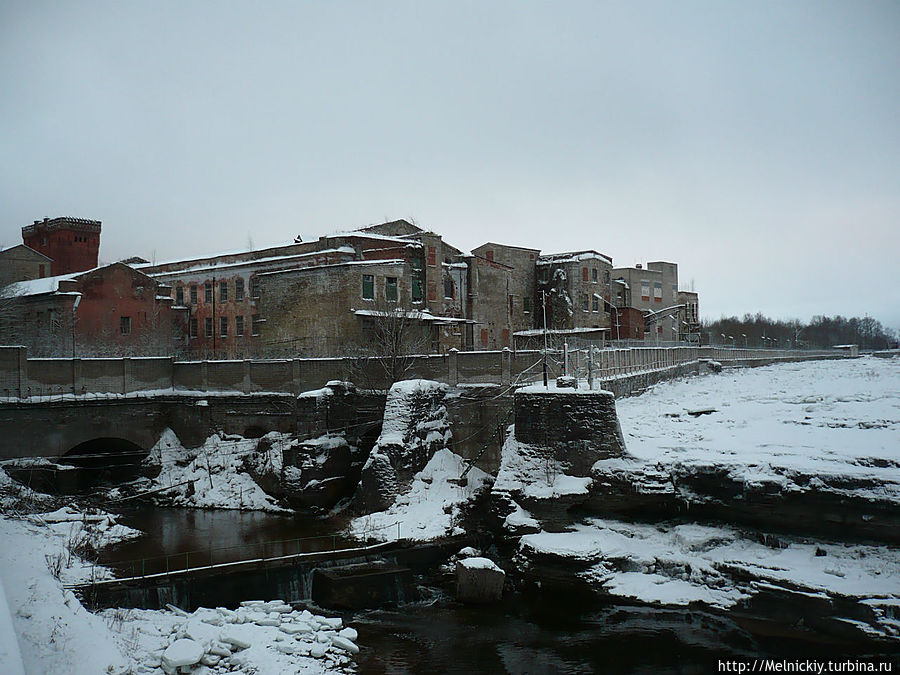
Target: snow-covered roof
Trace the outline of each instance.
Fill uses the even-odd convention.
[[[561,335],[580,334],[600,332],[609,332],[609,328],[590,327],[590,328],[556,329],[546,330],[547,335]],[[545,331],[542,329],[527,329],[529,330],[518,331],[514,332],[514,336],[523,337],[531,337],[543,335]]]
[[[58,292],[60,282],[72,280],[86,272],[73,273],[19,282],[10,285],[10,292],[12,296],[19,297],[39,295]]]
[[[354,250],[348,246],[296,254],[279,255],[262,258],[223,263],[211,262],[206,259],[196,265],[172,270],[164,270],[156,272],[149,272],[150,276],[156,277],[177,276],[189,273],[196,273],[215,270],[231,269],[281,261],[286,263],[307,258],[330,254],[354,254]],[[159,265],[133,265],[135,269],[142,270],[148,267],[155,267]]]
[[[612,258],[606,255],[593,250],[586,250],[584,251],[567,252],[552,254],[544,254],[539,257],[536,264],[541,265],[558,264],[576,262],[581,262],[591,260],[599,260],[612,265]]]
[[[260,273],[256,276],[268,276],[288,273],[302,271],[302,272],[318,270],[329,268],[352,266],[402,265],[408,262],[402,259],[374,259],[372,260],[352,260],[335,263],[331,263],[318,265],[293,267],[289,268]]]
[[[353,314],[358,316],[379,317],[392,316],[395,312],[404,318],[426,321],[433,321],[441,323],[474,323],[472,320],[455,317],[438,316],[434,315],[429,312],[420,310],[391,310],[385,311],[363,309],[353,310]]]
[[[338,232],[320,237],[320,239],[328,240],[332,238],[351,237],[357,237],[396,243],[406,246],[421,247],[421,243],[409,238],[418,235],[391,236],[368,232],[361,230],[348,231]]]

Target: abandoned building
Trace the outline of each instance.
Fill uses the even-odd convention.
[[[6,333],[26,323],[17,340],[31,346],[35,354],[67,353],[136,354],[153,352],[197,359],[350,355],[376,352],[389,323],[402,323],[406,351],[441,353],[450,350],[490,350],[539,346],[545,329],[558,341],[589,341],[595,344],[624,339],[684,340],[698,332],[697,295],[679,291],[677,264],[651,261],[646,267],[614,268],[611,257],[590,249],[545,255],[538,249],[488,242],[467,253],[447,243],[441,235],[401,219],[268,248],[150,263],[139,257],[98,268],[101,221],[65,217],[42,220],[21,229],[24,243],[0,251],[0,288],[16,299],[3,314]]]

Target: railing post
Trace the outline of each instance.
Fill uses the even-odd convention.
[[[451,386],[457,386],[459,382],[458,363],[458,358],[459,350],[455,348],[450,348],[448,355],[448,381]]]

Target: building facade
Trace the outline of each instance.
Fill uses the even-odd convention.
[[[23,243],[28,247],[46,256],[52,260],[49,276],[54,276],[89,270],[97,267],[99,252],[101,228],[101,221],[67,217],[45,218],[22,228]]]

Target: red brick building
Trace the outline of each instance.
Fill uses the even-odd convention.
[[[5,332],[15,332],[17,344],[25,344],[33,355],[41,356],[144,355],[171,355],[183,349],[186,312],[174,308],[169,289],[150,277],[122,263],[116,263],[84,272],[20,282],[12,286],[15,311]]]
[[[42,222],[36,220],[33,224],[22,228],[23,243],[28,247],[52,259],[50,275],[54,276],[89,270],[97,267],[100,243],[101,225],[100,221],[66,217],[59,217],[54,219],[44,218]]]

